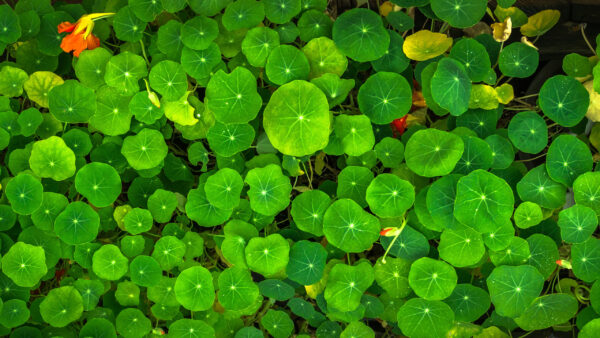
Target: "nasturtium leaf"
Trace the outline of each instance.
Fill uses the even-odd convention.
[[[131,234],[136,235],[148,231],[152,228],[153,224],[153,219],[152,215],[150,211],[146,209],[134,208],[128,212],[123,219],[124,229]]]
[[[11,44],[17,41],[22,34],[20,22],[19,17],[15,11],[7,4],[3,4],[5,5],[0,5],[0,27],[3,29],[0,29],[0,42],[7,44]]]
[[[197,320],[185,318],[176,320],[169,325],[169,337],[179,338],[192,337],[215,337],[215,332],[214,328],[202,320]]]
[[[259,273],[265,276],[272,276],[287,266],[289,258],[289,244],[280,234],[272,234],[264,238],[259,237],[251,238],[245,249],[245,255],[248,266],[251,270]]]
[[[113,136],[125,134],[130,128],[132,114],[129,110],[130,97],[122,95],[117,89],[107,86],[103,86],[96,91],[96,103],[97,107],[96,111],[89,121],[89,125],[106,135]]]
[[[463,177],[458,181],[454,212],[454,215],[458,221],[481,232],[487,232],[494,228],[494,223],[500,222],[504,219],[509,219],[512,215],[514,208],[514,196],[511,187],[501,178],[491,173],[481,170],[475,170],[468,175]]]
[[[537,268],[537,269],[547,280],[556,268],[556,261],[560,258],[556,242],[550,237],[540,233],[536,233],[528,237],[527,240],[529,247],[530,255],[528,261],[529,264]]]
[[[152,257],[143,255],[139,255],[132,260],[130,264],[129,269],[131,281],[140,286],[146,287],[150,287],[158,284],[161,278],[162,274],[162,270],[158,262]]]
[[[439,61],[436,70],[431,80],[431,92],[436,103],[443,108],[448,110],[453,115],[458,116],[466,112],[469,107],[469,101],[471,94],[471,81],[462,63],[451,58],[444,58]]]
[[[117,288],[115,291],[115,298],[120,305],[125,306],[139,306],[140,289],[137,285],[129,281],[122,281],[117,284]]]
[[[485,14],[487,6],[485,1],[477,0],[431,0],[431,8],[435,14],[442,20],[448,22],[452,27],[463,28],[471,27],[481,20]]]
[[[451,133],[431,128],[417,131],[410,137],[406,145],[405,152],[406,163],[410,169],[418,175],[428,177],[442,176],[450,173],[462,156],[464,149],[464,143],[460,137]]]
[[[455,319],[458,321],[467,322],[471,322],[475,321],[488,311],[491,303],[489,294],[485,290],[470,284],[458,284],[455,288],[450,296],[443,301],[451,307],[455,314]]]
[[[100,87],[106,83],[104,77],[106,69],[106,66],[111,57],[111,52],[104,48],[97,48],[90,50],[85,50],[81,53],[74,66],[75,73],[80,82],[86,86],[95,89]]]
[[[218,208],[227,209],[232,209],[238,206],[240,194],[243,187],[243,180],[237,171],[229,168],[222,168],[207,179],[204,187],[206,194],[206,196],[210,203]]]
[[[326,146],[329,140],[330,116],[329,107],[326,96],[314,84],[300,80],[296,80],[281,86],[272,95],[264,111],[263,125],[270,142],[274,147],[285,155],[298,156],[310,155]]]
[[[548,140],[548,129],[544,120],[541,116],[534,112],[530,111],[527,111],[516,114],[511,120],[508,126],[508,137],[516,148],[526,153],[536,154],[546,147]]]
[[[401,73],[409,66],[410,61],[404,53],[403,48],[404,40],[401,35],[394,31],[388,30],[390,37],[390,44],[385,54],[380,58],[371,62],[373,69],[379,72],[392,72]]]
[[[546,167],[549,175],[553,180],[568,186],[572,186],[575,179],[580,175],[586,172],[591,171],[593,162],[591,153],[587,145],[576,137],[571,135],[560,135],[555,138],[548,149],[546,160]]]
[[[253,281],[249,270],[238,267],[232,267],[226,269],[220,273],[218,280],[218,301],[226,310],[240,310],[248,307],[256,301],[260,295],[258,286]]]
[[[270,216],[275,215],[287,207],[290,202],[290,194],[292,187],[288,177],[284,176],[280,166],[274,164],[270,164],[262,168],[255,168],[249,171],[244,181],[250,186],[248,193],[252,210],[264,215]]]
[[[375,280],[379,286],[380,286],[393,298],[403,298],[409,295],[411,291],[408,280],[408,276],[410,269],[410,262],[401,258],[387,257],[385,263],[380,259],[378,259],[374,267]]]
[[[390,39],[388,32],[385,29],[381,17],[374,12],[365,8],[355,8],[345,12],[336,19],[334,23],[332,32],[333,40],[339,49],[345,54],[352,59],[359,62],[364,62],[376,60],[383,56],[389,47]]]
[[[80,201],[76,201],[69,204],[62,212],[58,214],[54,222],[54,231],[59,238],[64,242],[70,245],[75,245],[87,243],[93,241],[98,234],[100,226],[100,218],[96,211],[88,204]]]
[[[421,297],[428,300],[439,300],[447,298],[451,294],[457,283],[457,277],[456,272],[453,267],[442,261],[435,260],[427,257],[423,257],[412,263],[408,277],[409,284],[416,294]]]
[[[281,45],[276,47],[269,53],[265,67],[265,72],[269,80],[277,85],[281,85],[296,80],[305,80],[308,78],[310,67],[307,57],[299,50],[296,47],[288,45]]]
[[[27,73],[22,69],[10,66],[4,66],[0,71],[0,95],[11,97],[15,97],[20,96],[23,92],[23,84],[27,81],[29,77]]]
[[[534,73],[538,66],[539,60],[539,55],[536,49],[521,42],[514,42],[504,47],[500,53],[498,60],[499,68],[503,75],[512,77],[523,78],[529,77]]]
[[[269,309],[265,315],[260,319],[261,326],[265,328],[269,334],[275,338],[281,338],[290,337],[294,329],[294,323],[286,312],[278,310]]]
[[[170,120],[179,125],[186,126],[192,126],[198,123],[200,121],[195,117],[198,116],[194,114],[195,110],[194,106],[189,102],[188,98],[191,93],[192,92],[188,91],[183,93],[183,95],[172,101],[166,101],[161,104],[161,108],[164,112],[164,115]],[[155,110],[155,106],[150,103],[154,108],[151,109]]]
[[[319,243],[303,240],[297,242],[291,247],[289,255],[289,261],[286,270],[289,279],[303,285],[311,285],[317,282],[322,278],[324,273],[327,254],[326,250]]]
[[[570,76],[575,77],[583,77],[592,73],[592,64],[588,58],[584,56],[577,53],[571,53],[566,55],[563,59],[562,68],[565,73]]]
[[[226,7],[222,19],[223,26],[229,31],[233,31],[245,28],[249,28],[257,26],[265,18],[265,10],[263,2],[252,0],[239,0],[231,3]]]
[[[224,223],[231,215],[233,211],[232,209],[224,209],[218,208],[209,202],[206,196],[205,190],[203,186],[199,186],[198,188],[189,190],[186,203],[185,204],[185,210],[188,217],[199,225],[205,227],[212,227]]]
[[[389,72],[378,72],[368,78],[360,88],[358,94],[358,102],[360,110],[376,124],[386,124],[390,123],[395,119],[401,118],[408,113],[412,104],[412,92],[410,86],[404,77],[398,74]]]
[[[345,153],[351,156],[360,156],[372,149],[375,143],[375,138],[372,125],[369,117],[362,115],[340,115],[336,117],[334,125],[334,133],[341,141],[342,148]]]
[[[96,317],[98,318],[92,318],[87,320],[85,325],[82,326],[79,334],[86,337],[90,337],[101,338],[99,337],[113,338],[117,337],[115,328],[112,322],[104,318]]]
[[[135,135],[133,136],[127,136],[123,141],[121,152],[127,160],[130,166],[137,170],[150,169],[160,165],[166,156],[168,149],[163,136],[159,131],[152,129],[144,128]]]
[[[553,121],[565,127],[572,127],[576,125],[583,119],[586,114],[590,101],[588,92],[582,84],[574,78],[562,75],[556,75],[545,81],[539,92],[539,105],[545,115]]]
[[[142,21],[137,17],[129,6],[124,6],[117,12],[113,19],[113,27],[116,37],[120,40],[130,42],[136,42],[141,40],[144,32],[146,28],[146,22]]]
[[[425,61],[436,57],[442,54],[452,46],[453,39],[444,34],[426,30],[421,30],[409,36],[405,39],[403,46],[403,50],[406,56],[410,59],[418,61]]]
[[[533,202],[525,201],[520,204],[515,210],[513,216],[516,226],[523,229],[529,228],[538,224],[543,220],[543,213],[541,207],[537,204]]]
[[[288,22],[295,16],[300,13],[301,9],[301,0],[263,0],[266,18],[271,22],[277,24],[283,24]]]
[[[380,222],[376,217],[364,211],[362,207],[352,200],[346,198],[342,198],[331,204],[325,213],[323,220],[323,231],[329,243],[342,250],[348,252],[361,252],[367,250],[379,238]]]
[[[121,310],[115,319],[117,332],[125,337],[140,338],[145,336],[151,331],[152,327],[151,321],[146,317],[142,311],[136,308],[126,308]]]
[[[30,167],[35,174],[40,177],[48,177],[58,181],[64,180],[75,174],[75,153],[67,146],[62,138],[56,136],[52,136],[47,139],[35,142],[33,146],[29,160]]]
[[[32,107],[22,111],[19,115],[17,119],[21,132],[21,135],[28,137],[33,135],[43,120],[43,117],[40,112],[37,108]]]
[[[471,88],[469,103],[469,109],[475,109],[479,108],[488,110],[492,110],[497,108],[499,104],[499,99],[496,90],[492,87],[488,85],[482,84],[474,84]]]
[[[510,241],[507,247],[501,250],[489,252],[490,260],[493,264],[497,266],[504,265],[519,265],[523,264],[527,262],[530,255],[530,251],[528,243],[526,240],[520,237],[513,237]]]
[[[54,327],[64,327],[80,318],[84,310],[82,296],[74,286],[63,286],[50,290],[49,292],[39,305],[39,310],[44,321]]]
[[[574,296],[564,293],[558,293],[556,294],[548,294],[535,299],[528,306],[520,317],[515,318],[516,323],[525,330],[540,330],[569,321],[577,313],[578,307],[578,303]]]
[[[353,321],[341,332],[340,337],[341,338],[358,337],[373,338],[375,337],[375,333],[372,328],[368,326],[364,323],[359,321]]]
[[[219,32],[218,24],[215,20],[204,16],[196,16],[185,22],[181,28],[181,40],[184,46],[196,50],[202,50],[207,48],[217,36]]]
[[[174,267],[182,263],[186,248],[185,244],[181,240],[174,236],[163,236],[158,240],[156,242],[152,253],[152,257],[160,264],[162,269],[166,271],[170,270]]]
[[[309,190],[295,197],[293,201],[292,201],[290,213],[294,222],[299,229],[317,236],[323,236],[323,217],[331,202],[331,198],[324,192],[320,190]]]
[[[467,136],[463,137],[464,145],[464,151],[461,158],[455,168],[454,172],[462,174],[467,174],[474,170],[480,169],[484,170],[488,170],[491,166],[493,162],[493,158],[492,151],[488,144],[483,140],[477,137]]]
[[[212,42],[206,49],[200,50],[196,50],[186,47],[183,48],[181,56],[181,65],[187,74],[196,79],[201,79],[209,77],[209,76],[215,67],[221,60],[221,53],[218,45]]]
[[[27,244],[23,242],[17,242],[8,249],[2,258],[2,272],[12,280],[17,285],[23,287],[34,287],[47,272],[46,260],[43,247]]]
[[[322,76],[323,74],[332,73],[341,77],[346,70],[348,65],[348,61],[346,57],[334,42],[334,41],[327,37],[319,37],[311,40],[304,46],[302,50],[309,62],[310,66],[309,78],[314,78]]]
[[[491,299],[497,313],[505,317],[515,318],[523,314],[526,308],[534,299],[540,295],[544,284],[544,277],[540,274],[536,268],[530,265],[523,265],[515,266],[503,265],[495,268],[486,280]]]
[[[64,83],[63,79],[59,76],[49,71],[39,71],[30,75],[28,80],[24,82],[23,87],[29,98],[34,102],[45,108],[49,108],[49,92],[55,87]]]
[[[243,67],[237,67],[231,73],[227,74],[221,70],[214,74],[208,83],[206,91],[206,99],[208,109],[213,112],[217,121],[224,123],[245,123],[254,119],[262,105],[262,100],[257,91],[256,79],[249,70]]]
[[[30,316],[30,311],[27,306],[27,303],[21,299],[9,299],[4,302],[4,304],[0,303],[0,325],[2,325],[9,330],[12,328],[21,326],[29,320]],[[15,332],[13,330],[13,335]]]
[[[75,80],[67,80],[62,84],[52,88],[48,94],[48,102],[50,113],[58,120],[62,122],[73,123],[80,123],[87,122],[96,110],[96,95],[94,91]]]
[[[93,162],[85,165],[77,172],[75,179],[75,187],[80,194],[87,198],[90,203],[97,207],[104,207],[113,203],[121,193],[121,179],[117,171],[110,165],[100,162]]]
[[[179,99],[184,96],[188,87],[186,74],[184,69],[179,63],[168,60],[164,60],[153,66],[149,74],[149,80],[150,86],[163,96],[164,99],[168,101],[174,101]]]
[[[571,248],[571,254],[573,273],[576,277],[586,282],[590,283],[600,278],[600,241],[592,236],[583,242],[574,244]]]
[[[529,17],[527,23],[520,27],[520,31],[524,36],[531,37],[542,35],[551,29],[558,21],[560,17],[560,11],[552,9],[547,9],[539,12]]]
[[[391,174],[379,174],[369,185],[366,192],[366,199],[372,212],[378,216],[383,218],[400,217],[411,207],[415,199],[415,193],[414,186],[407,181],[402,179],[395,175]]]
[[[475,39],[467,38],[458,41],[452,48],[450,52],[450,57],[460,61],[463,65],[472,82],[479,82],[484,80],[491,67],[491,64],[489,56],[484,46]]]
[[[30,215],[42,205],[43,197],[43,187],[39,180],[27,173],[20,173],[6,184],[5,194],[15,213],[22,215]]]
[[[106,84],[119,90],[125,94],[130,95],[139,91],[139,80],[148,74],[147,66],[144,60],[141,56],[126,51],[111,57],[106,65],[104,77]]]
[[[140,235],[128,236],[129,235],[122,237],[120,245],[122,251],[125,256],[130,257],[135,257],[143,253],[145,245],[145,241],[143,236]]]
[[[163,10],[162,2],[157,0],[129,0],[128,3],[130,9],[136,17],[145,22],[153,22],[157,15],[161,13]]]
[[[112,244],[105,244],[94,252],[92,260],[92,268],[94,273],[99,277],[106,280],[118,280],[128,272],[128,259],[123,255],[118,247]]]
[[[5,204],[1,204],[0,207],[0,231],[3,231],[11,229],[15,224],[17,217],[10,206]],[[33,214],[32,216],[32,220],[37,227],[35,220],[34,222],[33,218]],[[59,196],[63,197],[62,195]]]
[[[420,338],[431,337],[441,338],[446,337],[447,333],[451,330],[454,322],[454,313],[450,306],[441,301],[432,300],[428,300],[421,298],[412,298],[401,306],[397,314],[398,325],[404,334],[410,337]]]
[[[275,279],[267,279],[262,281],[258,284],[261,294],[266,297],[271,298],[278,301],[284,301],[288,300],[294,296],[295,292],[294,288],[290,285],[283,281]]]
[[[329,15],[321,11],[313,10],[309,10],[304,12],[298,21],[299,35],[301,40],[307,42],[313,39],[318,37],[325,36],[330,37],[332,29],[333,23]]]
[[[396,138],[389,137],[385,137],[376,144],[374,148],[378,159],[379,159],[384,167],[389,168],[400,168],[402,162],[404,158],[404,144]]]
[[[280,38],[278,33],[273,29],[266,27],[256,27],[248,31],[242,42],[242,51],[248,61],[249,64],[255,67],[264,67],[270,52],[280,44]]]
[[[596,213],[600,215],[600,173],[594,172],[586,172],[578,177],[573,184],[574,199],[576,203],[585,206],[592,208]]]
[[[542,207],[550,209],[554,209],[562,206],[565,202],[566,186],[552,180],[548,175],[545,164],[543,164],[530,170],[517,184],[517,191],[520,198],[525,201],[530,201],[538,204]]]
[[[442,233],[438,248],[439,253],[441,258],[456,267],[464,267],[473,265],[480,261],[485,253],[485,249],[481,234],[474,230],[468,227],[460,227],[457,229],[445,229]]]
[[[205,311],[212,307],[214,300],[215,292],[214,294],[213,278],[209,271],[205,268],[201,266],[194,266],[182,271],[177,278],[174,288],[176,299],[183,307],[191,311]]]
[[[342,264],[338,264],[334,265],[329,274],[324,294],[328,307],[339,311],[346,312],[355,310],[360,304],[361,297],[368,287],[373,283],[374,279],[373,267],[367,262],[362,262],[353,266]]]
[[[513,147],[509,140],[505,137],[498,135],[494,134],[487,137],[485,139],[492,151],[492,155],[493,161],[491,167],[493,169],[507,169],[514,160],[515,154]]]

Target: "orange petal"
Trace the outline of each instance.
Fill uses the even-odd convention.
[[[76,25],[69,22],[63,22],[58,25],[58,33],[68,32],[72,32],[74,29]]]

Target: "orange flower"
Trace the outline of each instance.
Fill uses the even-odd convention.
[[[78,57],[83,50],[92,49],[99,47],[100,43],[99,39],[91,33],[94,26],[94,21],[114,15],[114,13],[95,13],[82,16],[76,23],[64,22],[58,25],[58,33],[62,33],[67,32],[71,33],[64,37],[60,46],[64,51],[68,53],[72,51],[74,56]]]

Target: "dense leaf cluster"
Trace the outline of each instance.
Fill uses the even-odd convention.
[[[537,73],[540,57],[534,41],[557,24],[560,12],[548,9],[529,17],[510,0],[500,0],[490,9],[486,0],[394,0],[381,3],[378,8],[358,7],[333,16],[326,0],[85,0],[80,4],[34,0],[18,0],[15,6],[0,5],[0,46],[6,58],[0,65],[0,184],[0,335],[14,337],[137,337],[165,335],[172,337],[365,337],[405,335],[411,337],[507,337],[512,332],[552,329],[592,337],[600,336],[600,239],[596,238],[600,208],[600,173],[594,169],[600,142],[600,70],[598,58],[569,53],[563,60],[564,74],[550,76],[536,94],[513,89],[514,79],[526,79]]]

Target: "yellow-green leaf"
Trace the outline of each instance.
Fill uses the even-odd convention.
[[[418,61],[424,61],[433,58],[442,54],[452,46],[452,39],[444,34],[428,31],[430,30],[421,30],[407,37],[403,45],[403,51],[408,58]]]
[[[514,97],[514,91],[512,85],[505,83],[500,86],[495,88],[495,89],[497,96],[499,102],[503,104],[508,104]]]
[[[479,108],[483,109],[488,110],[494,109],[498,107],[498,98],[496,92],[493,87],[488,85],[478,84],[476,85],[472,85],[471,90],[471,94],[469,102],[469,108],[472,109]]]
[[[176,101],[167,101],[162,103],[163,108],[166,116],[169,120],[184,126],[190,126],[195,125],[198,121],[198,119],[194,117],[194,113],[195,109],[188,101],[188,97],[191,93],[189,90],[186,94]]]
[[[30,75],[29,79],[24,83],[24,88],[30,100],[45,108],[49,108],[48,101],[48,94],[51,89],[64,83],[64,80],[59,76],[51,72],[47,71],[37,71]]]
[[[558,21],[560,17],[560,11],[551,9],[547,9],[537,13],[529,17],[528,22],[520,28],[521,34],[528,37],[533,37],[541,35],[545,33],[551,29]]]

